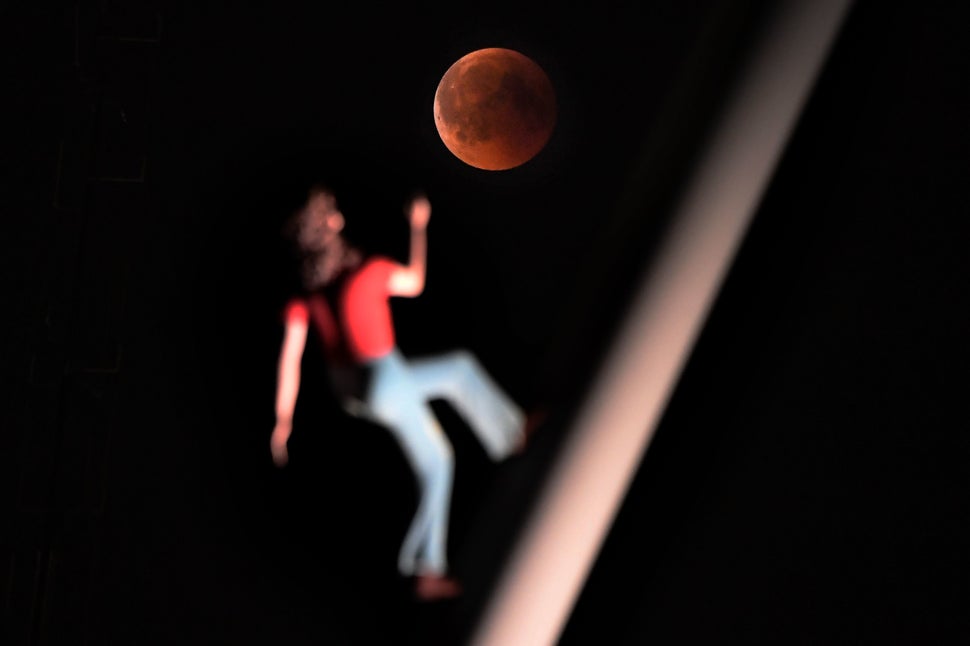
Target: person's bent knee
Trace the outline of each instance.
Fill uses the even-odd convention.
[[[480,370],[480,365],[478,360],[473,353],[464,349],[460,349],[450,353],[449,358],[452,368],[457,376],[464,378],[470,377]]]
[[[477,359],[472,352],[466,349],[460,349],[452,351],[448,356],[453,364],[463,369],[473,368],[478,364]]]

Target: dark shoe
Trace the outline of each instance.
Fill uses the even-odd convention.
[[[415,581],[415,593],[418,598],[424,601],[433,601],[452,598],[459,596],[462,591],[460,584],[454,579],[445,575],[417,575]]]
[[[523,452],[537,429],[543,425],[548,417],[548,411],[544,408],[540,407],[531,411],[527,414],[523,430],[522,436],[513,452],[515,455]]]

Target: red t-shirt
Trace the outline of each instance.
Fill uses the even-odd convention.
[[[383,356],[390,352],[396,343],[390,307],[388,285],[391,273],[399,265],[391,259],[381,256],[374,256],[363,262],[359,268],[338,282],[332,294],[317,292],[305,297],[291,299],[286,308],[285,317],[287,321],[296,320],[311,321],[321,338],[329,358],[336,361],[347,360],[362,362]]]

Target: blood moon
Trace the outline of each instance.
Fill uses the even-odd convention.
[[[544,148],[552,133],[556,120],[557,107],[553,87],[544,70],[530,58],[516,51],[503,48],[487,48],[474,51],[457,60],[444,74],[436,90],[434,101],[435,125],[444,144],[459,159],[476,168],[487,170],[504,170],[516,167],[530,160]]]

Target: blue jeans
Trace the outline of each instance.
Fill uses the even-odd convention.
[[[453,450],[427,402],[434,399],[443,399],[453,406],[468,424],[491,459],[500,460],[508,456],[522,437],[524,422],[523,412],[493,381],[473,355],[466,351],[457,351],[439,356],[409,360],[395,348],[391,353],[368,363],[372,378],[358,412],[385,426],[397,440],[416,477],[419,493],[419,504],[400,551],[398,565],[402,574],[444,574],[447,570],[447,532],[454,463]]]

